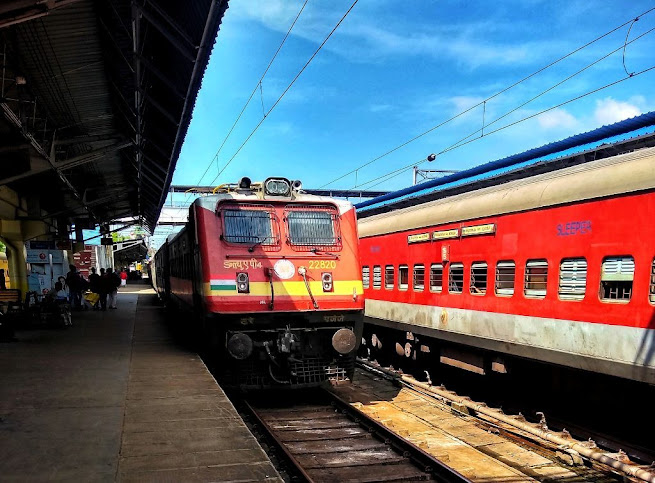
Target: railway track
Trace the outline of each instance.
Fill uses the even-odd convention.
[[[333,391],[370,416],[386,424],[417,445],[438,457],[465,475],[475,479],[498,464],[497,471],[503,473],[502,466],[507,470],[503,477],[516,481],[621,481],[626,476],[631,481],[655,481],[651,467],[630,461],[624,453],[598,448],[594,441],[577,441],[566,432],[560,432],[549,429],[544,419],[541,423],[529,423],[520,415],[505,415],[501,410],[489,408],[483,403],[474,402],[442,387],[429,385],[397,372],[360,360],[354,383],[350,386],[334,387]],[[448,437],[457,440],[463,447],[448,443]],[[461,461],[461,454],[469,452],[468,461]]]
[[[418,481],[463,482],[471,481],[438,460],[333,394],[325,392],[322,398],[323,404],[295,404],[290,407],[266,407],[259,402],[245,402],[248,409],[304,479],[313,482],[373,482]]]

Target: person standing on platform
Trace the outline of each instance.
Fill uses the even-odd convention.
[[[108,294],[108,304],[110,309],[116,309],[117,294],[118,288],[120,285],[120,278],[118,274],[110,267],[107,269],[108,281],[108,288],[110,291]]]
[[[100,298],[99,300],[101,309],[102,311],[106,311],[107,307],[107,297],[110,290],[109,286],[111,281],[108,277],[105,268],[100,268],[100,275],[98,283],[98,287]]]
[[[77,271],[76,265],[71,264],[69,267],[70,269],[66,276],[66,283],[68,287],[69,294],[71,307],[75,309],[81,309],[82,286],[83,282],[81,276]]]
[[[127,280],[128,276],[127,272],[125,268],[124,267],[120,274],[121,284],[122,287],[125,287],[126,285]]]
[[[91,273],[88,278],[89,278],[89,290],[93,293],[100,295],[101,291],[100,290],[100,282],[101,284],[100,276],[96,272],[95,266],[91,268]],[[97,303],[93,305],[93,310],[99,310],[99,304]]]

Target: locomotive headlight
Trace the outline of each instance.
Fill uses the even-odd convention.
[[[282,178],[268,178],[264,183],[265,193],[269,195],[278,196],[287,196],[290,194],[291,186],[290,182],[286,179]]]
[[[357,339],[354,333],[351,329],[347,328],[341,328],[335,332],[332,338],[332,344],[334,349],[339,353],[343,355],[347,354],[353,351],[356,345]]]
[[[326,292],[332,292],[333,290],[333,281],[332,274],[330,273],[323,273],[321,278],[322,278],[323,291]]]
[[[231,356],[238,360],[243,360],[249,357],[253,349],[253,341],[246,333],[233,333],[230,337],[227,343],[227,350]]]
[[[237,273],[236,281],[237,283],[237,287],[238,293],[249,293],[249,277],[247,273],[246,273],[240,272],[242,273]]]

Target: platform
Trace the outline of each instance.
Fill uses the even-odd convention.
[[[145,285],[132,285],[118,294],[118,310],[75,312],[72,328],[22,330],[17,332],[18,342],[0,344],[0,473],[3,481],[281,481],[270,461],[196,353],[176,342],[163,320],[163,308],[157,304],[154,292]]]

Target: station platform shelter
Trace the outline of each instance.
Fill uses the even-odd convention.
[[[72,312],[73,326],[64,329],[36,327],[16,330],[16,341],[0,344],[0,479],[7,481],[282,481],[269,459],[197,354],[174,339],[164,317],[165,311],[150,286],[144,283],[135,283],[119,289],[117,310]]]

